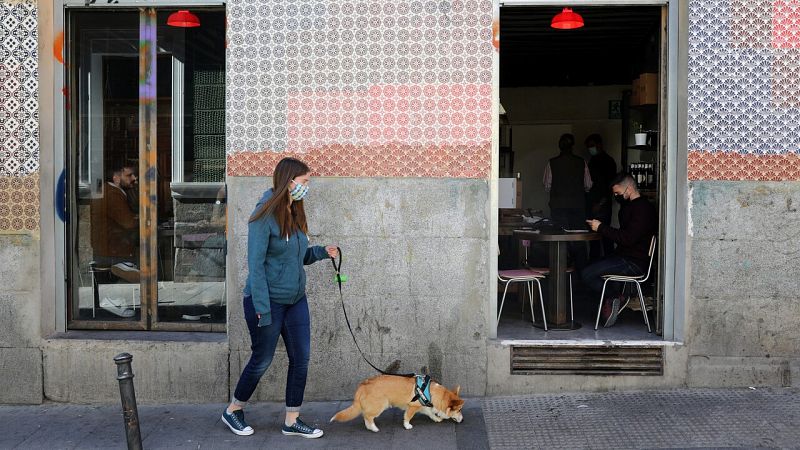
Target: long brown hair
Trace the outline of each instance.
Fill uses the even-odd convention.
[[[273,214],[281,230],[281,236],[288,236],[299,230],[308,233],[307,223],[302,200],[289,202],[289,187],[292,180],[297,177],[308,174],[310,170],[308,166],[298,159],[288,157],[282,159],[276,166],[273,176],[273,195],[267,202],[250,217],[250,222],[258,220],[265,216]]]

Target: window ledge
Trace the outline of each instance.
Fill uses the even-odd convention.
[[[622,347],[627,346],[642,347],[679,347],[684,345],[683,342],[653,339],[649,340],[622,339],[616,340],[580,339],[568,340],[570,339],[558,340],[549,339],[535,340],[505,339],[495,339],[494,342],[498,343],[502,346],[561,346],[574,347],[597,346],[610,346],[608,347],[618,346]]]
[[[176,332],[154,331],[82,330],[72,330],[61,333],[56,333],[46,337],[49,340],[91,340],[116,341],[182,342],[222,343],[227,342],[227,335],[224,333],[202,332]]]

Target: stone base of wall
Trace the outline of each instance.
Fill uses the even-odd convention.
[[[43,351],[43,383],[44,395],[48,400],[73,403],[110,403],[119,402],[119,390],[116,369],[113,357],[122,352],[129,352],[133,357],[132,364],[137,401],[141,403],[157,403],[225,402],[228,398],[229,352],[227,342],[176,342],[74,339],[54,339],[45,341]]]
[[[0,404],[38,404],[42,402],[42,382],[43,378],[42,369],[42,351],[37,348],[0,348]]]
[[[794,359],[754,357],[722,357],[692,356],[689,361],[687,379],[688,387],[712,387],[716,388],[729,387],[758,387],[762,386],[777,387],[800,387],[800,358]]]
[[[800,182],[712,181],[696,181],[691,183],[691,277],[690,298],[687,304],[687,341],[690,351],[687,378],[688,386],[705,387],[789,386],[800,383],[799,361],[800,335],[800,303],[797,292],[797,256],[800,252],[798,233]]]
[[[664,345],[664,374],[659,376],[585,375],[522,375],[510,373],[511,347],[495,341],[488,345],[488,383],[486,391],[487,396],[531,394],[535,393],[611,391],[618,390],[676,388],[685,386],[687,350],[684,346]]]

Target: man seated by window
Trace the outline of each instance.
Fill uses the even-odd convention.
[[[134,283],[139,282],[139,272],[135,265],[138,246],[138,218],[129,204],[126,190],[130,189],[136,183],[136,176],[132,166],[125,164],[119,164],[112,167],[104,185],[101,198],[93,200],[91,208],[91,241],[95,263],[100,267],[111,268],[112,273],[122,279]]]
[[[604,281],[602,276],[607,274],[639,276],[647,271],[649,263],[649,250],[651,239],[657,232],[658,216],[655,207],[641,195],[634,179],[629,174],[620,174],[612,182],[612,193],[621,206],[618,215],[620,227],[615,228],[598,220],[586,220],[591,229],[616,244],[614,253],[584,268],[582,272],[582,278],[585,285],[598,294],[602,291]],[[612,326],[616,320],[622,300],[619,291],[620,286],[609,283],[601,311],[606,327]]]

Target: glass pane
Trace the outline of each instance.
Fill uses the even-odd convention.
[[[70,233],[71,319],[76,320],[119,321],[139,321],[141,316],[138,276],[139,227],[137,178],[138,160],[138,13],[125,11],[105,12],[71,12],[69,21],[70,36],[68,41],[71,99],[69,116],[70,142],[69,162],[73,201]]]
[[[179,28],[166,25],[167,19],[175,10],[161,10],[158,15],[158,41],[159,45],[158,72],[158,186],[159,220],[158,243],[159,255],[158,322],[224,323],[226,318],[225,299],[226,210],[224,125],[225,109],[225,22],[224,11],[194,10],[190,11],[197,16],[201,25],[193,28]]]

